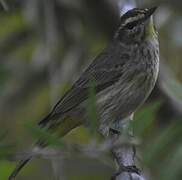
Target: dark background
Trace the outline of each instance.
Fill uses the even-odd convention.
[[[152,179],[169,180],[178,180],[182,178],[182,62],[182,0],[176,0],[171,1],[147,0],[132,1],[126,0],[26,0],[0,0],[0,125],[1,129],[0,134],[0,180],[5,180],[15,165],[15,158],[14,154],[30,147],[33,138],[38,137],[41,133],[29,127],[33,124],[36,124],[52,107],[81,72],[86,64],[92,60],[105,46],[111,39],[114,31],[119,19],[120,14],[133,7],[150,7],[154,5],[160,6],[155,15],[156,26],[159,32],[160,42],[160,53],[161,65],[159,78],[155,88],[148,101],[140,109],[135,118],[134,128],[135,134],[139,141],[137,148],[138,154],[137,162],[144,171],[147,177]],[[21,180],[38,179],[42,178],[46,180],[54,179],[53,177],[58,174],[61,180],[67,179],[71,180],[92,179],[109,179],[112,174],[115,170],[114,164],[109,152],[105,153],[102,158],[95,153],[91,152],[95,155],[79,153],[75,150],[67,150],[65,151],[71,153],[64,153],[54,159],[52,166],[49,159],[53,159],[46,156],[34,159],[22,172],[16,180]],[[73,131],[63,139],[64,143],[75,144],[81,144],[88,147],[92,146],[93,138],[93,134],[87,129],[81,127]],[[56,173],[56,164],[59,164],[59,173]]]

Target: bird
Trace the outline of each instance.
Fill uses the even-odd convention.
[[[93,60],[81,74],[80,76],[71,87],[56,104],[48,114],[38,124],[38,128],[43,128],[49,132],[57,135],[61,138],[71,131],[73,129],[87,122],[88,120],[87,110],[89,95],[89,90],[93,85],[94,89],[96,102],[96,109],[98,118],[97,129],[100,134],[107,138],[110,130],[117,123],[130,116],[143,104],[150,94],[155,85],[158,76],[159,66],[159,46],[158,33],[154,24],[153,15],[157,7],[152,7],[148,8],[135,8],[128,11],[120,17],[120,20],[112,39],[99,55],[94,58]],[[32,155],[29,156],[21,160],[10,175],[8,180],[13,180],[19,172],[31,159]],[[47,146],[46,140],[39,139],[35,145],[35,147],[43,148]]]

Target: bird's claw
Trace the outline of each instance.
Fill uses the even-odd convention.
[[[135,165],[131,165],[133,166],[124,166],[120,167],[119,171],[114,174],[111,178],[111,180],[116,180],[116,177],[120,175],[121,173],[126,172],[131,173],[135,173],[139,175],[141,174],[140,168],[139,170]]]
[[[121,135],[121,132],[118,130],[114,128],[111,128],[109,129],[110,133],[117,135]]]

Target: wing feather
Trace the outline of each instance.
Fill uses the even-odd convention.
[[[89,97],[89,88],[91,88],[91,82],[94,82],[96,94],[107,88],[117,82],[120,77],[122,76],[123,72],[123,66],[124,66],[127,59],[125,58],[121,58],[121,54],[116,53],[112,52],[112,53],[107,50],[109,49],[105,49],[100,55],[95,58],[95,59],[82,74],[79,79],[75,82],[71,89],[66,92],[64,96],[60,99],[51,112],[52,116],[58,116],[67,112],[71,110],[78,105],[84,101]],[[39,124],[43,123],[45,122],[39,122],[41,123]],[[117,56],[120,55],[119,57]]]

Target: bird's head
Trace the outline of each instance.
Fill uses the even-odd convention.
[[[153,22],[153,18],[152,16],[156,9],[156,7],[152,7],[154,8],[141,9],[135,8],[125,13],[120,19],[120,23],[114,38],[123,42],[130,43],[139,42],[148,38],[155,38],[155,37],[157,33]]]

